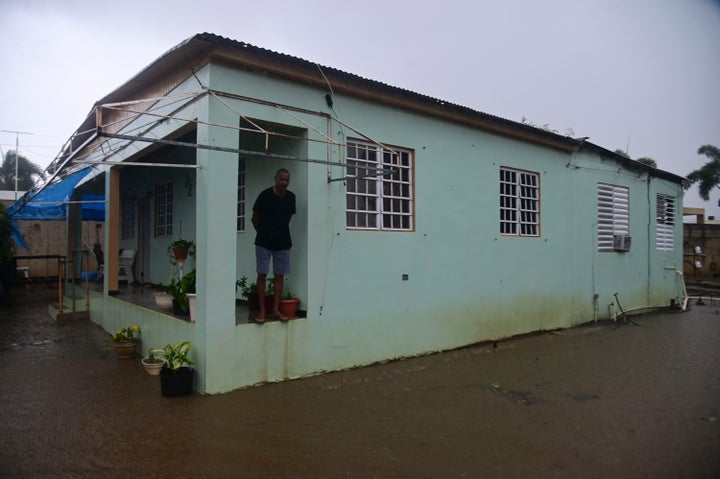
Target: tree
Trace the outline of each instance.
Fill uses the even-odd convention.
[[[630,159],[630,157],[624,150],[620,149],[617,149],[613,152],[615,153],[626,158]]]
[[[713,145],[702,145],[698,150],[698,154],[706,155],[710,160],[700,168],[689,173],[687,178],[691,184],[698,183],[698,189],[700,196],[703,200],[708,201],[710,192],[714,187],[720,187],[720,149]]]
[[[18,179],[17,186],[18,190],[23,191],[31,189],[35,184],[38,178],[44,178],[44,172],[40,167],[23,156],[19,154],[17,163]],[[16,166],[15,162],[16,154],[15,150],[10,150],[6,153],[0,168],[0,190],[15,190],[15,178]]]
[[[653,168],[657,168],[657,163],[654,159],[647,157],[641,157],[643,158],[638,158],[636,161],[640,163],[644,164]]]
[[[11,225],[11,221],[5,206],[0,202],[0,265],[1,265],[11,258],[14,254],[13,247],[13,243],[11,237],[12,232]]]
[[[12,260],[14,253],[14,245],[11,236],[12,231],[11,226],[11,220],[4,205],[0,202],[0,300],[5,298],[16,273],[15,264]]]

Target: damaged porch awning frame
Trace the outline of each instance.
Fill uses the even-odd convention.
[[[97,145],[93,151],[84,155],[86,159],[76,157],[72,161],[76,164],[103,165],[108,167],[117,165],[126,166],[164,167],[200,169],[197,165],[116,161],[110,161],[110,158],[126,148],[134,142],[143,142],[163,145],[185,147],[240,154],[245,155],[327,165],[327,183],[331,182],[390,175],[399,171],[399,163],[389,169],[377,168],[362,168],[367,174],[360,176],[347,175],[332,179],[331,166],[348,167],[347,163],[330,160],[330,148],[337,145],[340,158],[346,144],[336,141],[292,113],[293,111],[325,117],[328,122],[328,131],[333,121],[392,153],[398,163],[400,156],[395,150],[373,139],[335,116],[252,98],[207,89],[200,92],[178,95],[190,100],[169,114],[161,114],[146,110],[133,109],[129,106],[141,103],[156,102],[175,97],[170,96],[117,103],[104,104],[96,106],[96,128],[92,137],[84,145],[100,139],[109,139],[122,140],[122,144],[113,147],[102,142]],[[200,124],[265,135],[265,151],[250,150],[186,142],[148,136],[155,124],[168,120],[173,120],[190,124]],[[222,97],[261,104],[276,108],[291,117],[299,123],[320,135],[323,139],[306,138],[267,130],[231,107]],[[210,94],[239,117],[251,124],[255,128],[246,128],[239,126],[200,121],[195,118],[183,118],[176,114],[192,102]],[[328,145],[328,157],[326,160],[269,153],[269,136],[324,143]],[[128,122],[127,118],[107,125],[103,123],[103,110],[112,110],[140,117],[153,117],[155,121],[133,128],[142,132],[135,134],[119,133],[108,131],[108,127],[120,122]],[[100,150],[103,160],[89,159]]]

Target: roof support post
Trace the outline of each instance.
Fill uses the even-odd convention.
[[[106,187],[108,203],[106,208],[105,249],[104,253],[105,259],[105,267],[104,271],[105,287],[108,294],[117,294],[119,290],[118,284],[119,262],[120,214],[120,167],[111,167],[106,177]]]

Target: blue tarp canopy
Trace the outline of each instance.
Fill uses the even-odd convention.
[[[65,220],[67,216],[67,204],[71,199],[74,191],[80,181],[93,171],[90,166],[70,175],[58,182],[47,186],[38,193],[30,191],[10,206],[7,210],[13,224],[13,236],[18,246],[28,249],[14,220]],[[105,213],[104,195],[85,195],[81,197],[82,205],[82,219],[90,221],[104,221]]]

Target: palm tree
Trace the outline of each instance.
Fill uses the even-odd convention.
[[[701,197],[704,201],[709,201],[709,195],[712,188],[720,186],[720,149],[713,145],[702,145],[698,150],[698,154],[706,155],[710,160],[700,168],[689,173],[687,178],[691,184],[698,183],[698,190]]]
[[[18,176],[17,188],[22,191],[31,189],[35,185],[36,179],[44,177],[44,172],[40,167],[23,156],[19,154],[17,168]],[[15,177],[16,167],[15,163],[16,151],[10,150],[6,153],[0,168],[0,190],[15,190]]]

